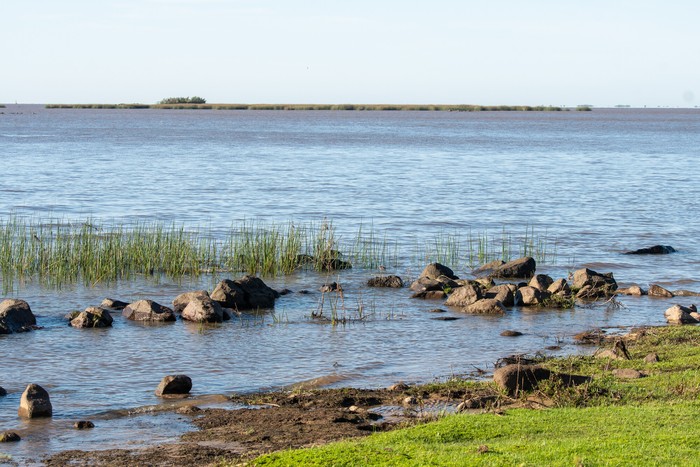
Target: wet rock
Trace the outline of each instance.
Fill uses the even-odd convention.
[[[122,301],[109,298],[104,298],[100,304],[100,308],[106,308],[116,310],[123,310],[129,303]]]
[[[529,286],[519,288],[515,294],[515,302],[517,305],[528,306],[536,306],[542,304],[547,295],[535,287]]]
[[[411,283],[410,289],[417,293],[434,290],[443,290],[444,284],[436,279],[426,277],[422,277]]]
[[[505,264],[505,262],[501,260],[497,260],[487,263],[472,271],[472,275],[489,275],[493,273],[493,271]]]
[[[516,286],[511,284],[501,284],[490,288],[483,294],[485,298],[489,298],[499,300],[505,307],[509,307],[514,306],[515,302],[515,293],[517,290]]]
[[[549,286],[553,284],[553,280],[550,276],[543,274],[537,274],[529,281],[528,286],[532,287],[542,292],[548,291]]]
[[[74,428],[79,430],[90,429],[95,427],[94,423],[91,421],[86,420],[82,420],[74,423],[73,426]]]
[[[285,288],[281,290],[278,290],[277,292],[278,296],[284,296],[293,293],[292,290]]]
[[[491,274],[493,277],[504,278],[527,278],[531,277],[535,274],[536,266],[535,260],[531,257],[523,257],[503,264],[495,269]]]
[[[427,290],[429,291],[418,292],[413,294],[410,298],[425,299],[444,299],[448,296],[444,291],[440,290]]]
[[[665,245],[655,245],[647,248],[642,248],[637,250],[625,252],[624,254],[631,255],[650,255],[669,254],[677,251],[671,246]]]
[[[245,310],[270,308],[274,307],[277,292],[270,288],[260,279],[254,276],[247,275],[239,279],[235,280],[224,279],[220,282],[211,294],[212,299],[219,302],[222,307],[229,308],[240,311]]]
[[[651,364],[660,362],[658,354],[654,353],[649,353],[644,359],[645,363],[649,363]]]
[[[185,415],[194,415],[202,411],[202,409],[196,406],[186,406],[178,408],[175,412],[178,414]]]
[[[674,296],[681,297],[699,297],[700,293],[692,291],[681,289],[682,290],[677,290],[672,292]]]
[[[196,299],[199,300],[210,299],[209,293],[205,290],[199,290],[182,293],[175,297],[172,302],[174,312],[179,314],[184,310],[191,301]]]
[[[613,376],[619,379],[638,379],[642,377],[642,373],[637,370],[629,368],[623,369],[614,369],[612,372]]]
[[[436,279],[441,276],[445,276],[450,279],[454,280],[459,279],[450,268],[439,263],[431,263],[425,267],[420,276],[421,277],[425,277],[433,279]]]
[[[97,328],[112,327],[113,319],[110,312],[100,307],[87,307],[84,311],[79,313],[70,321],[70,326],[78,328]]]
[[[441,317],[436,317],[430,318],[431,320],[442,321],[452,321],[461,319],[463,318],[451,316],[439,316]]]
[[[21,439],[20,435],[15,432],[9,431],[3,431],[5,432],[0,432],[0,443],[13,442],[19,442]]]
[[[18,416],[25,418],[50,417],[52,416],[52,406],[48,392],[43,388],[36,384],[29,384],[23,393],[20,400],[20,405],[18,411]]]
[[[495,281],[490,277],[479,277],[481,278],[477,278],[472,282],[477,286],[485,290],[490,289],[496,286]],[[463,285],[465,284],[461,284],[459,285]]]
[[[693,324],[699,322],[697,311],[695,307],[687,307],[676,304],[665,311],[664,316],[669,324]]]
[[[224,319],[224,313],[223,309],[219,303],[213,300],[208,295],[191,299],[187,305],[182,311],[182,319],[189,321],[200,323],[221,323]]]
[[[7,394],[6,390],[2,387],[0,385],[0,397],[6,396]]]
[[[461,308],[466,307],[474,303],[483,298],[480,289],[470,284],[466,284],[465,286],[459,287],[452,292],[444,304],[447,306],[459,307]]]
[[[617,290],[616,293],[623,295],[638,296],[642,296],[646,294],[646,293],[642,288],[637,285],[633,285],[627,288],[622,288]]]
[[[176,320],[175,314],[171,309],[151,300],[139,300],[126,306],[122,312],[123,317],[130,320],[137,321],[162,322],[171,322]]]
[[[460,311],[471,314],[505,314],[506,309],[501,302],[495,299],[481,299],[476,302],[460,309]]]
[[[566,280],[561,278],[554,281],[547,287],[546,291],[551,294],[554,295],[569,296],[571,292],[570,288]]]
[[[612,273],[599,273],[584,267],[574,272],[572,286],[575,289],[579,289],[576,298],[592,300],[612,296],[614,292],[617,288],[617,284]]]
[[[163,378],[155,391],[156,396],[179,395],[189,394],[192,387],[192,381],[190,377],[181,374],[179,375],[169,375]]]
[[[15,299],[5,299],[0,304],[0,334],[7,334],[30,331],[36,327],[36,319],[27,302],[23,300]]]
[[[373,287],[396,288],[402,288],[404,285],[403,280],[399,276],[393,275],[386,276],[379,276],[369,279],[366,286]]]
[[[516,337],[521,336],[524,334],[523,333],[518,331],[512,330],[505,330],[501,332],[500,335],[506,337]]]
[[[647,293],[649,297],[664,298],[671,298],[674,296],[672,292],[658,285],[654,284],[649,287],[648,293]]]
[[[429,313],[443,313],[447,312],[447,310],[439,309],[440,308],[436,308],[428,310]]]
[[[342,292],[342,287],[341,285],[335,282],[333,282],[329,284],[325,284],[319,288],[319,291],[323,293],[340,292]]]

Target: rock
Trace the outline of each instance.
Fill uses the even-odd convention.
[[[495,282],[494,282],[493,278],[489,277],[480,277],[478,278],[477,278],[473,281],[476,285],[485,290],[490,289],[496,286]],[[465,284],[459,284],[461,285],[459,286],[463,285]]]
[[[405,391],[409,389],[408,385],[402,382],[400,382],[395,384],[388,387],[387,390],[389,391],[396,392],[400,392]]]
[[[445,276],[453,280],[459,279],[450,268],[439,263],[431,263],[425,267],[420,276],[421,277],[427,277],[432,279],[436,279],[441,276]]]
[[[493,273],[493,271],[505,264],[505,262],[501,260],[497,260],[487,263],[472,271],[472,275],[483,275],[481,274],[489,275]]]
[[[537,274],[529,281],[528,285],[543,292],[547,291],[550,286],[554,281],[550,276],[543,274]]]
[[[524,334],[522,332],[511,330],[505,330],[501,332],[500,335],[506,337],[516,337],[521,336]]]
[[[77,328],[97,328],[112,327],[113,319],[109,311],[99,307],[89,307],[80,313],[70,321],[70,325]]]
[[[515,294],[515,302],[517,305],[528,306],[533,306],[540,305],[546,297],[545,293],[542,292],[538,289],[531,286],[528,286],[519,288]]]
[[[92,421],[82,420],[74,423],[73,426],[74,428],[79,430],[90,429],[95,427],[94,423]]]
[[[658,354],[654,353],[649,353],[644,359],[645,363],[657,363],[660,361],[659,358]]]
[[[176,321],[175,313],[169,308],[159,304],[151,300],[139,300],[128,305],[124,309],[122,312],[124,318],[135,321],[166,322]]]
[[[642,377],[642,373],[637,370],[629,368],[623,369],[614,369],[612,372],[613,376],[620,379],[638,379]]]
[[[622,288],[617,290],[616,293],[624,295],[637,296],[641,296],[646,294],[646,292],[637,285],[633,285],[627,288]]]
[[[440,308],[436,308],[428,310],[429,313],[443,313],[447,312],[447,310],[439,309]]]
[[[11,442],[17,442],[21,440],[21,437],[15,432],[10,431],[6,431],[4,432],[0,432],[0,443]]]
[[[476,302],[482,298],[481,290],[478,288],[470,284],[466,284],[465,286],[459,287],[452,292],[444,304],[448,306],[458,307],[462,308],[468,306]]]
[[[427,277],[422,277],[411,283],[410,289],[417,293],[434,290],[443,290],[444,284],[436,279],[432,279]]]
[[[552,374],[550,370],[534,365],[510,364],[494,370],[493,381],[510,395],[514,395],[521,391],[528,391],[536,387],[539,382],[544,380],[548,380]]]
[[[178,314],[182,312],[192,300],[197,299],[199,300],[210,299],[209,293],[205,290],[198,290],[182,293],[175,297],[172,302],[173,307],[173,311]]]
[[[7,395],[7,391],[2,387],[0,385],[0,397],[6,396]]]
[[[404,398],[402,402],[404,406],[409,407],[407,406],[412,406],[418,404],[418,401],[416,397],[412,396],[407,396],[409,397]]]
[[[533,257],[524,257],[506,263],[494,269],[491,275],[494,277],[503,278],[527,278],[532,277],[535,273],[536,263]]]
[[[677,304],[665,310],[664,315],[666,319],[669,324],[691,324],[699,322],[693,314],[698,312],[693,308],[685,307]]]
[[[101,308],[106,308],[116,310],[123,310],[128,304],[129,303],[122,301],[108,298],[104,298],[106,299],[103,299],[100,305]]]
[[[398,288],[402,288],[404,285],[403,280],[399,276],[393,275],[387,276],[379,276],[369,279],[366,286],[373,287]]]
[[[460,309],[460,311],[471,314],[504,314],[506,311],[506,309],[501,302],[495,299],[481,299],[476,302]]]
[[[617,284],[612,273],[606,273],[602,274],[584,267],[574,272],[573,277],[572,287],[579,290],[576,297],[583,299],[595,299],[612,296],[614,292],[617,288]]]
[[[48,392],[40,386],[36,384],[29,384],[23,393],[20,400],[20,405],[18,411],[18,416],[25,418],[50,417],[52,416],[52,406]]]
[[[187,415],[193,415],[198,413],[202,411],[202,409],[196,406],[184,406],[179,408],[174,411],[178,414]]]
[[[566,296],[570,295],[571,291],[569,285],[565,279],[561,278],[554,281],[547,287],[546,291],[553,295],[561,295]]]
[[[192,379],[185,375],[168,375],[162,379],[155,392],[157,396],[190,394],[189,393],[192,387]]]
[[[463,318],[451,316],[441,316],[439,317],[434,317],[430,318],[431,320],[442,321],[452,321],[461,319]]]
[[[681,289],[682,290],[677,290],[672,292],[674,296],[685,297],[696,297],[700,296],[700,293],[692,291]]]
[[[671,298],[674,296],[672,292],[658,285],[654,284],[649,286],[648,295],[649,297],[664,298]]]
[[[339,284],[335,282],[333,282],[329,284],[325,284],[318,289],[323,293],[340,292],[342,292],[343,288]]]
[[[440,290],[427,290],[429,291],[418,292],[413,294],[410,298],[427,299],[444,299],[448,296],[444,291]]]
[[[515,293],[517,290],[516,286],[509,284],[501,284],[490,288],[483,294],[485,298],[490,298],[498,300],[506,307],[514,306],[515,302]]]
[[[182,319],[189,321],[201,323],[221,323],[224,319],[224,312],[219,302],[214,301],[207,295],[200,295],[199,297],[191,299],[187,305],[182,311]]]
[[[273,308],[277,297],[277,292],[270,288],[260,279],[254,276],[247,275],[239,279],[233,281],[227,279],[220,282],[211,294],[212,299],[219,302],[222,307],[229,308],[240,311],[243,310]]]
[[[631,255],[667,254],[673,253],[677,251],[671,246],[658,245],[654,245],[654,246],[646,248],[642,248],[637,250],[625,252],[624,254]]]
[[[5,299],[0,304],[0,334],[7,334],[30,331],[36,327],[36,319],[27,302],[23,300],[15,299]]]

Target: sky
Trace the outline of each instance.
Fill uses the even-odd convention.
[[[0,103],[154,103],[166,97],[201,95],[211,103],[405,103],[428,104],[649,106],[700,107],[700,3],[696,0],[460,0],[401,1],[387,0],[319,1],[309,0],[0,0]]]

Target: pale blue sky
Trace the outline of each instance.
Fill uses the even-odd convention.
[[[700,106],[700,3],[696,0],[595,0],[387,1],[153,0],[0,0],[0,48],[3,57],[0,72],[0,102],[46,103],[69,102],[155,102],[163,97],[199,95],[211,102],[358,103],[441,103],[578,105]]]

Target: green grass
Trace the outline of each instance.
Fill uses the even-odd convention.
[[[385,433],[376,433],[366,438],[313,448],[274,453],[254,459],[253,465],[530,465],[697,465],[700,431],[697,416],[700,410],[700,327],[679,327],[648,328],[638,340],[626,341],[631,360],[596,359],[589,356],[574,356],[546,361],[544,365],[554,370],[594,376],[593,382],[574,388],[563,388],[552,383],[541,385],[534,395],[550,402],[555,408],[541,410],[519,409],[447,416],[437,421]],[[648,374],[643,379],[620,380],[610,376],[614,368],[634,368]],[[646,363],[643,358],[651,352],[658,353],[659,363]]]

